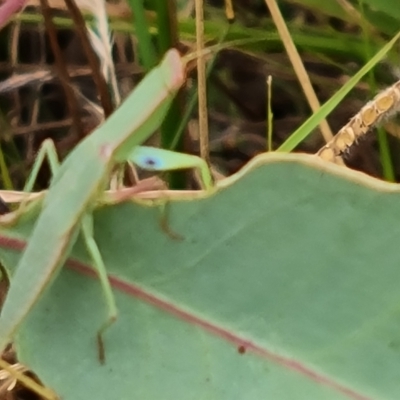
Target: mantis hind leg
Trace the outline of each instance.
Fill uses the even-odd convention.
[[[105,351],[103,337],[104,332],[116,321],[118,312],[115,299],[107,273],[100,251],[94,239],[93,232],[93,220],[92,215],[86,214],[83,219],[82,224],[82,231],[87,249],[91,257],[98,274],[108,309],[108,315],[106,320],[99,329],[97,335],[98,353],[100,362],[104,365],[105,359]]]
[[[26,182],[23,190],[26,192],[31,192],[33,188],[35,182],[39,173],[40,168],[43,164],[46,158],[47,159],[50,169],[52,176],[56,174],[58,170],[60,165],[56,149],[54,143],[51,139],[46,139],[43,143],[38,152],[30,174]]]
[[[43,143],[38,152],[34,163],[32,169],[24,186],[23,192],[31,192],[33,188],[41,167],[47,158],[48,163],[52,176],[53,176],[57,173],[60,164],[58,158],[56,149],[53,141],[47,138]],[[17,209],[11,214],[5,216],[6,218],[2,219],[2,225],[11,225],[17,221],[21,215],[22,215],[29,209],[38,207],[41,203],[36,201],[22,200]],[[4,214],[6,214],[6,209],[4,209]]]

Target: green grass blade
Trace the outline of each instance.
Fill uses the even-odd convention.
[[[151,33],[150,34],[149,24],[146,17],[145,10],[143,3],[143,0],[128,0],[128,3],[131,9],[134,16],[134,21],[131,26],[135,26],[135,33],[139,43],[139,51],[142,63],[147,72],[154,67],[158,63],[158,59],[155,47],[154,46]]]
[[[398,39],[400,36],[400,32],[392,38],[375,56],[371,58],[369,62],[366,64],[344,85],[321,107],[319,111],[315,113],[298,128],[277,150],[281,152],[289,152],[291,151],[308,136],[309,136],[322,120],[327,117],[332,110],[337,106],[350,91],[361,79],[367,73],[384,57]]]

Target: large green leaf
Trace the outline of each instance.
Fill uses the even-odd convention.
[[[230,399],[398,399],[400,391],[400,263],[399,239],[400,191],[399,186],[381,182],[359,173],[323,163],[311,156],[290,154],[273,154],[256,158],[240,175],[224,182],[216,193],[202,199],[172,201],[168,207],[170,228],[183,236],[181,241],[172,239],[160,228],[158,207],[131,202],[102,208],[95,213],[96,238],[111,276],[120,312],[119,320],[105,334],[106,364],[102,367],[97,359],[96,330],[104,320],[106,311],[99,284],[85,264],[89,261],[80,241],[74,249],[73,258],[35,308],[17,338],[19,357],[65,400],[94,399]],[[1,230],[1,260],[11,271],[18,261],[19,253],[10,249],[26,238],[32,225],[26,220],[11,230]]]

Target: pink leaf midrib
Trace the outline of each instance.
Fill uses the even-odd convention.
[[[241,336],[230,330],[196,315],[192,312],[188,311],[165,299],[157,296],[152,293],[133,283],[125,281],[113,275],[108,275],[111,283],[112,287],[128,295],[147,303],[176,317],[188,323],[196,326],[234,345],[240,354],[247,352],[251,352],[285,368],[303,376],[319,384],[330,387],[336,391],[345,395],[350,399],[359,400],[372,400],[371,398],[361,394],[350,388],[314,370],[303,363],[294,359],[280,355],[252,341]],[[93,278],[97,278],[95,270],[87,264],[73,258],[69,258],[66,263],[69,268],[83,275]],[[26,245],[26,241],[0,235],[0,247],[16,251],[22,251]]]

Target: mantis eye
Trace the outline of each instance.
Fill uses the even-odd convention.
[[[176,157],[174,153],[167,151],[167,150],[144,146],[138,146],[133,151],[130,156],[130,160],[139,167],[151,171],[164,171],[173,169],[176,162],[174,163]],[[171,157],[171,153],[175,156]]]
[[[148,156],[145,156],[141,157],[136,157],[135,160],[135,164],[141,168],[152,171],[157,171],[164,170],[164,164],[162,160],[157,157]]]

